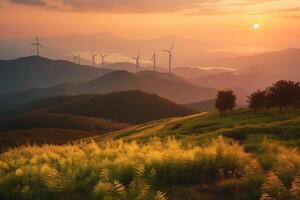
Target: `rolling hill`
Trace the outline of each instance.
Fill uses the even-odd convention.
[[[68,95],[91,94],[95,93],[104,94],[112,92],[132,90],[139,90],[155,94],[168,99],[177,103],[187,103],[199,101],[214,98],[217,92],[217,91],[213,89],[196,86],[178,77],[173,75],[148,71],[136,74],[133,74],[126,71],[114,71],[99,78],[83,83],[67,83],[48,88],[34,89],[18,93],[14,93],[0,96],[0,103],[2,106],[0,112],[4,112],[35,99],[51,97],[53,96]]]
[[[80,139],[99,135],[116,130],[124,129],[132,124],[137,124],[170,117],[185,116],[196,112],[182,105],[176,104],[168,100],[155,95],[139,91],[125,91],[123,92],[117,92],[104,95],[96,94],[73,96],[61,96],[44,99],[36,100],[0,116],[0,147],[12,146],[34,142],[40,144],[45,143],[60,144],[69,142],[75,139]]]
[[[47,58],[34,56],[25,57],[13,60],[0,60],[0,94],[15,92],[26,90],[34,88],[41,88],[48,87],[56,85],[67,82],[72,82],[77,83],[87,81],[101,76],[112,71],[111,70],[105,69],[99,69],[88,66],[83,66],[71,63],[71,62],[60,60],[52,60]]]
[[[167,138],[171,136],[194,143],[204,143],[208,140],[222,136],[240,141],[247,148],[252,151],[257,150],[264,137],[268,137],[270,140],[274,140],[289,146],[300,146],[300,138],[297,133],[300,129],[300,125],[299,110],[293,111],[287,111],[282,115],[276,110],[262,111],[257,113],[244,109],[240,109],[224,117],[220,117],[219,113],[215,112],[206,112],[182,117],[170,118],[154,121],[105,134],[97,137],[89,138],[87,140],[93,139],[96,141],[100,141],[108,139],[113,139],[140,140],[144,141],[153,137]]]
[[[108,120],[98,118],[86,117],[78,115],[72,115],[57,113],[46,113],[40,112],[38,113],[33,113],[15,118],[4,122],[0,124],[0,132],[2,132],[29,129],[57,129],[74,130],[87,132],[91,132],[91,134],[100,134],[108,132],[114,130],[118,130],[129,126],[128,124],[115,122]]]
[[[1,115],[2,121],[31,113],[59,113],[106,119],[131,124],[143,123],[148,121],[174,116],[182,116],[194,113],[192,110],[163,98],[156,95],[134,90],[130,91],[116,92],[103,95],[97,94],[61,97],[54,97],[46,99],[36,100],[16,109]]]
[[[80,116],[63,114],[55,113],[33,113],[26,115],[22,116],[0,123],[0,149],[4,149],[10,147],[33,143],[38,144],[64,144],[72,141],[73,140],[85,138],[99,135],[115,130],[119,130],[127,127],[130,125],[123,123],[113,122],[109,120]]]

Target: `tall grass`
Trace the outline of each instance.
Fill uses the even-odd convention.
[[[261,143],[259,151],[255,154],[247,153],[241,145],[234,141],[218,137],[205,146],[198,146],[170,138],[163,140],[154,138],[145,143],[120,141],[94,142],[84,142],[60,146],[48,145],[40,146],[25,146],[10,150],[0,155],[0,199],[78,199],[112,199],[129,200],[134,199],[155,200],[176,199],[174,188],[182,188],[182,191],[192,191],[180,195],[182,199],[201,199],[196,191],[200,188],[206,186],[213,199],[225,199],[252,200],[258,199],[295,200],[300,200],[300,155],[297,150],[283,147],[266,139]],[[190,197],[194,192],[197,196]],[[206,195],[207,191],[201,194]]]
[[[2,154],[0,158],[0,199],[158,199],[165,199],[169,196],[164,192],[165,188],[177,185],[185,185],[209,183],[222,179],[231,178],[239,178],[250,172],[249,166],[255,161],[249,154],[245,153],[242,147],[234,142],[229,142],[222,138],[218,138],[206,147],[202,147],[183,144],[179,141],[170,138],[165,141],[155,138],[144,144],[133,142],[114,141],[97,143],[93,142],[61,146],[54,146],[46,145],[42,147],[35,146],[21,147]]]

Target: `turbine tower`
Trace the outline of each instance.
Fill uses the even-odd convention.
[[[135,58],[131,58],[134,59],[136,62],[136,72],[139,72],[139,69],[140,65],[139,67],[140,63],[140,54],[138,51],[138,56]]]
[[[36,55],[39,56],[40,48],[44,48],[43,47],[39,42],[38,36],[36,36],[36,42],[31,44],[31,46],[35,46],[36,48]]]
[[[76,64],[76,62],[77,56],[73,55],[72,54],[74,64]]]
[[[93,64],[94,68],[96,65],[96,60],[95,59],[98,54],[96,54],[92,52],[91,51]]]
[[[173,58],[172,54],[173,48],[176,46],[174,45],[169,49],[171,50],[161,50],[168,53],[169,55],[169,73],[171,73],[172,67],[172,62]]]
[[[78,56],[77,55],[79,66],[81,63],[81,58],[79,53]]]
[[[107,54],[100,54],[100,55],[102,59],[102,68],[106,67],[105,66],[105,62],[104,58],[108,56]]]
[[[156,58],[156,53],[154,53],[151,59],[152,62],[153,60],[153,66],[155,72],[157,67]]]

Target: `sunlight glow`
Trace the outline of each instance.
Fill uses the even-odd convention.
[[[253,24],[252,28],[253,26],[253,29],[258,30],[261,28],[261,25],[257,23]]]

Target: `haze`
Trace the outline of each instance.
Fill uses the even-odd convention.
[[[0,11],[0,39],[15,38],[31,38],[36,35],[43,37],[65,36],[77,34],[84,35],[91,35],[104,32],[128,38],[141,38],[148,39],[174,35],[186,38],[194,38],[199,41],[198,45],[209,51],[229,51],[238,53],[259,52],[300,46],[299,36],[300,32],[300,1],[294,0],[180,0],[151,1],[147,0],[118,0],[114,1],[98,0],[87,0],[83,1],[75,0],[2,0]],[[259,29],[253,28],[256,23]]]

